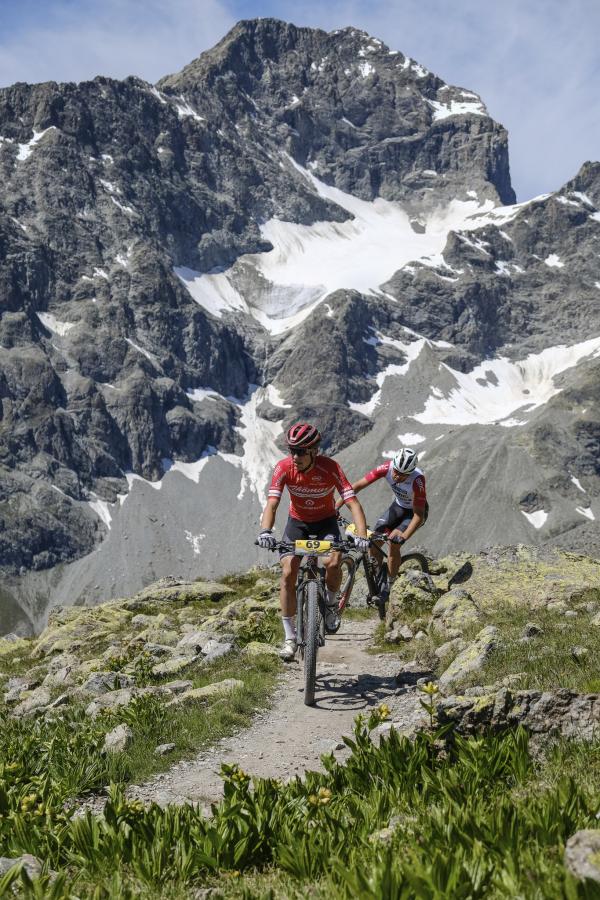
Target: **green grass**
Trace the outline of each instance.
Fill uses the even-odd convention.
[[[600,691],[600,626],[590,624],[596,612],[587,610],[586,605],[592,601],[598,602],[598,589],[591,589],[581,593],[570,605],[578,614],[573,617],[565,617],[564,612],[548,610],[544,608],[532,609],[525,604],[499,603],[493,608],[484,609],[482,620],[463,632],[464,641],[472,640],[485,625],[494,625],[499,629],[501,640],[499,648],[492,653],[482,669],[466,677],[461,683],[461,689],[476,685],[491,685],[512,674],[521,673],[518,689],[551,690],[563,687],[585,693]],[[427,638],[392,645],[385,640],[384,626],[377,627],[371,652],[379,653],[386,652],[397,655],[400,662],[415,659],[438,675],[444,671],[450,660],[440,662],[433,651],[447,640],[443,635],[434,633],[427,624],[433,602],[419,607],[406,604],[400,619],[415,631],[419,628],[426,632]],[[533,621],[543,629],[543,633],[527,642],[521,642],[524,626]],[[590,652],[581,660],[572,652],[574,647],[586,647]]]
[[[383,713],[374,712],[367,721],[360,717],[348,744],[352,753],[344,765],[325,756],[325,773],[309,773],[286,784],[271,780],[251,781],[237,766],[224,766],[224,797],[207,821],[195,807],[147,808],[113,788],[102,820],[88,814],[74,821],[54,809],[42,819],[14,804],[14,786],[9,783],[2,800],[0,823],[0,854],[9,855],[32,851],[60,875],[53,885],[41,883],[36,897],[57,898],[197,898],[210,887],[212,897],[275,900],[279,898],[436,900],[450,898],[590,900],[599,896],[598,886],[579,884],[567,873],[563,861],[565,840],[580,828],[597,828],[600,802],[600,744],[557,746],[546,763],[537,763],[528,753],[526,734],[519,732],[474,740],[446,734],[420,735],[410,742],[393,731],[376,747],[368,732],[380,722]],[[8,875],[0,884],[0,893],[10,890]]]
[[[126,755],[128,781],[136,782],[146,779],[157,772],[165,770],[176,761],[209,746],[249,725],[255,713],[269,706],[276,680],[283,664],[275,657],[262,655],[254,658],[245,658],[241,668],[239,658],[227,658],[201,670],[193,679],[193,687],[200,687],[227,678],[241,678],[244,682],[244,687],[225,697],[216,697],[204,703],[190,703],[180,707],[171,707],[162,722],[156,716],[148,716],[147,730],[139,729],[132,746]],[[157,757],[154,753],[155,745],[174,742],[177,747],[166,757]]]

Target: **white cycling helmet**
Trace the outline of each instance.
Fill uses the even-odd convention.
[[[392,462],[393,467],[399,474],[408,474],[416,468],[418,461],[418,457],[415,451],[410,448],[403,448],[394,455]]]

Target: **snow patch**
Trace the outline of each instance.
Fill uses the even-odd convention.
[[[375,69],[373,65],[366,61],[360,63],[358,67],[359,71],[363,78],[365,78],[375,73]]]
[[[410,433],[400,434],[399,433],[398,438],[401,444],[406,447],[412,447],[415,445],[422,443],[426,440],[425,436],[417,433]]]
[[[56,130],[54,125],[40,132],[33,131],[33,138],[28,143],[20,144],[18,145],[17,160],[24,161],[30,157],[35,147],[49,131]]]
[[[532,513],[528,513],[522,510],[521,511],[525,517],[536,529],[540,529],[545,523],[548,517],[548,513],[543,510],[539,510]]]
[[[95,493],[91,492],[92,500],[88,501],[88,504],[96,514],[104,523],[107,529],[111,529],[112,514],[110,510],[108,502],[100,499]]]
[[[204,117],[200,116],[190,105],[183,95],[180,95],[179,100],[180,100],[179,104],[176,100],[175,104],[176,110],[179,118],[182,119],[189,117],[199,122],[205,121]]]
[[[442,363],[439,367],[451,375],[456,385],[446,397],[439,389],[433,389],[423,411],[412,416],[422,424],[499,424],[509,427],[525,424],[525,419],[520,418],[525,412],[529,413],[560,392],[554,381],[555,376],[573,367],[587,357],[597,357],[600,352],[600,338],[595,338],[569,347],[563,345],[549,348],[538,354],[531,354],[522,361],[514,362],[502,357],[485,361],[477,366],[469,373],[459,372]],[[521,415],[518,419],[512,418],[520,409]]]
[[[150,361],[157,366],[158,362],[157,357],[134,342],[130,338],[125,338],[126,342],[137,351],[146,357]]]
[[[192,546],[194,554],[199,555],[201,551],[200,545],[201,541],[205,539],[206,534],[202,533],[201,534],[193,535],[190,531],[186,530],[184,532],[185,538]]]
[[[582,486],[578,478],[574,477],[576,476],[571,476],[571,482],[582,492],[586,493],[585,489]]]
[[[455,115],[476,115],[487,116],[487,111],[481,100],[460,101],[452,100],[446,103],[439,101],[433,101],[426,99],[426,102],[433,108],[433,120],[436,121],[442,120]]]
[[[545,258],[544,262],[548,267],[563,268],[565,264],[561,261],[559,256],[556,254],[551,254]]]
[[[71,323],[58,320],[56,317],[49,313],[38,312],[37,314],[38,318],[46,328],[52,332],[62,336],[75,327],[76,323]]]
[[[204,274],[185,267],[175,267],[173,271],[182,282],[196,303],[218,318],[222,317],[223,312],[230,310],[240,310],[244,312],[249,312],[246,302],[230,282],[227,273],[209,274]]]
[[[595,515],[590,507],[585,508],[581,507],[575,507],[575,511],[585,517],[591,520],[595,520]]]

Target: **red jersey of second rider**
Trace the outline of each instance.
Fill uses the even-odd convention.
[[[369,484],[378,479],[385,477],[395,495],[395,502],[400,506],[407,509],[414,508],[418,510],[424,509],[426,504],[426,497],[425,476],[419,468],[415,468],[403,482],[395,482],[392,476],[393,464],[391,460],[379,465],[367,473],[364,477]]]
[[[289,515],[293,518],[306,522],[314,522],[336,515],[334,491],[337,489],[344,501],[355,498],[355,493],[340,465],[333,459],[323,456],[317,456],[314,464],[308,472],[299,472],[292,457],[288,457],[278,462],[273,474],[268,496],[279,499],[282,495],[283,489],[287,486],[290,496],[290,504]]]

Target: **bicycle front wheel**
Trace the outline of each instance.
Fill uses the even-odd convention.
[[[304,698],[305,705],[313,705],[315,700],[316,664],[318,647],[319,627],[318,589],[316,581],[309,581],[306,585],[304,593],[304,676],[305,683]]]
[[[421,553],[417,552],[412,552],[402,556],[398,574],[403,574],[410,570],[415,570],[427,573],[429,572],[429,563],[427,557]]]
[[[345,608],[348,603],[354,584],[356,573],[356,564],[352,557],[346,557],[341,560],[342,576],[342,580],[338,597],[338,608],[340,612]]]

